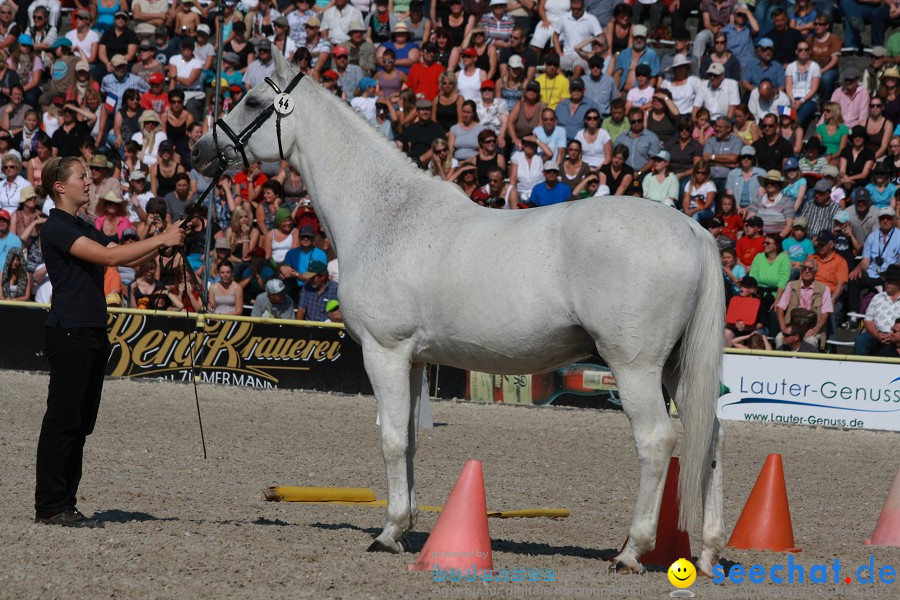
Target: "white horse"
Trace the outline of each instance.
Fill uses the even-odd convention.
[[[417,415],[422,393],[423,366],[429,362],[501,374],[540,372],[568,365],[597,351],[614,373],[625,411],[632,425],[641,471],[637,503],[626,546],[613,560],[621,570],[641,571],[640,556],[653,548],[668,461],[677,439],[664,405],[662,384],[675,399],[684,430],[680,484],[681,525],[689,529],[696,525],[698,508],[703,504],[702,550],[697,568],[710,575],[725,540],[722,492],[721,434],[715,412],[721,366],[724,297],[719,256],[713,238],[692,220],[664,205],[625,196],[586,200],[530,210],[508,211],[487,209],[474,204],[457,187],[425,174],[348,106],[311,79],[300,76],[275,49],[276,71],[271,81],[253,88],[213,132],[205,134],[193,148],[193,163],[210,176],[226,162],[279,159],[279,150],[303,175],[318,214],[342,262],[339,297],[348,332],[363,348],[364,362],[376,396],[388,485],[387,525],[369,549],[400,553],[418,514],[413,478]],[[291,98],[275,93],[287,88]]]

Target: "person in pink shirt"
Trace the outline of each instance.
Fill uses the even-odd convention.
[[[860,83],[860,70],[855,67],[847,67],[842,74],[843,86],[832,93],[831,101],[837,103],[841,106],[844,123],[850,128],[858,124],[864,124],[868,116],[868,106],[870,99],[869,93]]]

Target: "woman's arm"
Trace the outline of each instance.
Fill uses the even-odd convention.
[[[894,124],[889,119],[885,119],[885,126],[882,139],[881,144],[876,153],[876,159],[882,158],[886,154],[894,129]]]
[[[625,174],[623,178],[622,182],[614,194],[618,195],[624,195],[632,183],[634,178],[632,174]]]
[[[262,246],[265,251],[265,257],[267,261],[270,261],[272,257],[272,238],[274,234],[271,230],[265,234],[263,238],[263,242]]]
[[[109,266],[128,265],[162,248],[179,246],[183,244],[186,231],[181,226],[181,220],[158,235],[141,241],[125,245],[118,245],[114,243],[104,246],[85,236],[79,237],[71,246],[69,253],[78,258],[91,263]]]

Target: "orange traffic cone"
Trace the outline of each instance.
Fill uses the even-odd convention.
[[[679,473],[679,461],[678,457],[671,457],[669,465],[661,505],[656,536],[656,544],[654,549],[644,554],[640,558],[641,563],[645,565],[655,565],[667,567],[680,558],[691,559],[690,539],[688,533],[678,528],[679,512],[679,507],[677,494]]]
[[[428,539],[414,564],[407,566],[409,570],[424,571],[439,569],[446,571],[457,569],[464,574],[474,572],[493,571],[491,543],[488,527],[485,491],[481,462],[477,460],[468,460],[465,465]]]
[[[900,470],[895,477],[887,498],[877,523],[872,537],[864,542],[867,545],[884,546],[900,546]]]
[[[801,548],[795,547],[781,454],[769,454],[728,542],[728,546],[739,549],[750,549],[795,552],[799,552]]]

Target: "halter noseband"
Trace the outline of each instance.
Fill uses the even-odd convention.
[[[220,164],[220,170],[224,171],[227,160],[219,144],[216,131],[220,128],[232,142],[234,147],[241,155],[245,169],[250,169],[244,146],[252,135],[275,113],[276,117],[276,127],[280,159],[284,160],[281,133],[281,119],[293,110],[293,100],[289,95],[304,76],[303,72],[299,72],[290,82],[284,92],[267,76],[264,80],[278,95],[273,103],[264,109],[250,124],[237,134],[220,117],[215,123],[212,129],[212,134]]]

